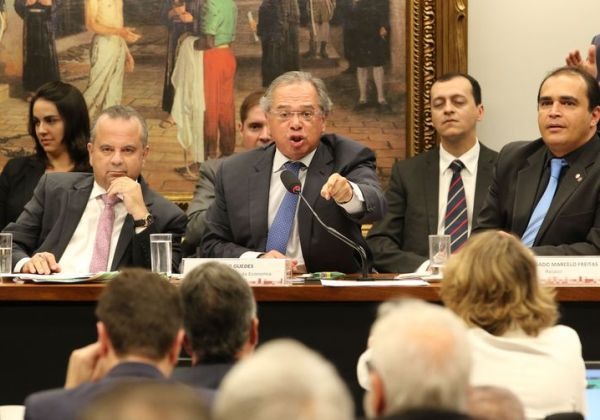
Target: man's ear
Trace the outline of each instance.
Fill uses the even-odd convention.
[[[183,329],[179,329],[171,347],[168,354],[168,359],[172,366],[174,366],[177,364],[182,345],[184,341],[185,333]]]
[[[252,349],[253,350],[258,345],[259,339],[259,320],[256,316],[252,318],[250,327],[249,336],[248,342]]]
[[[385,391],[384,384],[380,375],[376,372],[370,372],[371,387],[373,410],[377,417],[382,416],[385,414],[386,403],[385,398]]]
[[[193,352],[191,341],[187,333],[184,332],[183,342],[182,344],[183,348],[188,356],[192,357],[192,359],[194,355]]]
[[[101,320],[96,323],[98,340],[100,344],[101,348],[100,352],[102,356],[106,356],[112,347],[105,325]]]

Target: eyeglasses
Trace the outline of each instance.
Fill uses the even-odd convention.
[[[279,111],[269,111],[269,114],[275,115],[279,122],[287,122],[293,119],[296,114],[299,120],[306,122],[311,122],[315,117],[323,115],[323,113],[311,110],[297,111],[292,111],[283,110]]]

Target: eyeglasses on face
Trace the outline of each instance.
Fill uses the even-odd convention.
[[[296,111],[282,110],[277,111],[269,111],[269,114],[274,115],[278,121],[283,122],[287,122],[291,120],[296,116],[297,116],[299,120],[306,122],[310,122],[314,120],[314,118],[323,115],[323,113],[319,111],[310,110]]]

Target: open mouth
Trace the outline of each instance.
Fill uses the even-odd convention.
[[[289,137],[290,141],[294,144],[299,144],[303,142],[304,138],[304,136],[298,135],[293,135]]]

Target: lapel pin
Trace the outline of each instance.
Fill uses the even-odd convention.
[[[580,173],[578,173],[575,175],[575,179],[577,182],[581,182],[583,179],[583,178]]]

